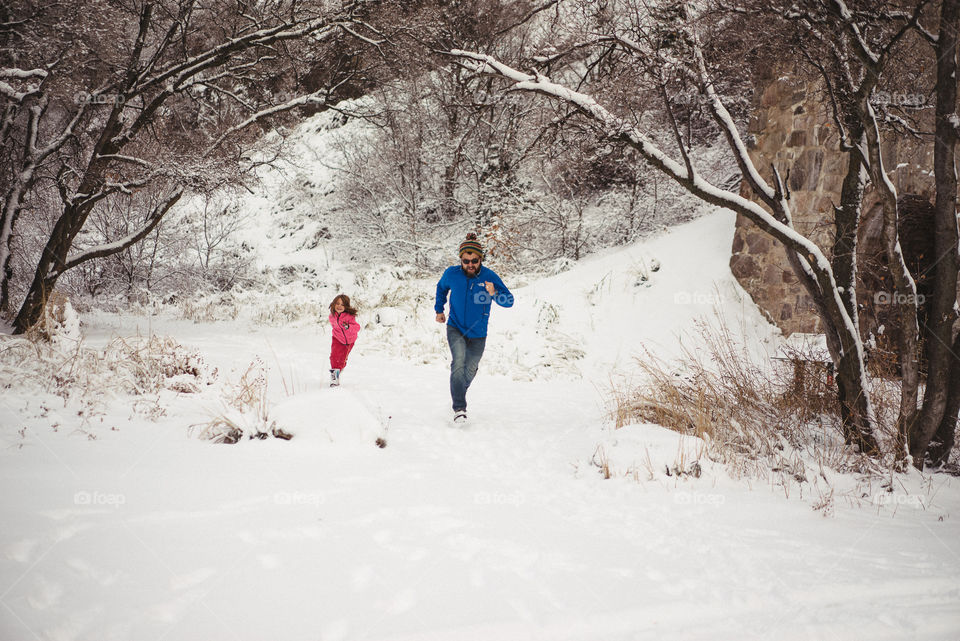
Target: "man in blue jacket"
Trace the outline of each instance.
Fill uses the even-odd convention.
[[[460,265],[447,267],[437,285],[435,307],[437,323],[446,323],[447,338],[452,357],[450,382],[455,424],[465,424],[467,419],[466,408],[466,393],[476,373],[484,350],[489,316],[493,300],[503,307],[512,307],[514,300],[513,296],[496,273],[482,264],[484,253],[475,233],[469,233],[459,247]],[[449,320],[443,313],[449,292],[450,300]]]

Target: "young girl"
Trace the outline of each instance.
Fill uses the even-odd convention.
[[[347,358],[355,343],[360,327],[355,317],[357,310],[351,306],[349,296],[342,294],[338,294],[330,305],[330,312],[329,321],[332,326],[332,341],[330,359],[331,387],[338,386],[341,372],[346,366]]]

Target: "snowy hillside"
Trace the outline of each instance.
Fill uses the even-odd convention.
[[[631,360],[648,349],[667,358],[695,339],[694,323],[721,311],[752,351],[773,352],[779,339],[733,281],[726,264],[734,217],[718,211],[655,239],[591,257],[563,274],[525,282],[507,280],[518,300],[513,309],[494,309],[486,353],[469,396],[472,423],[467,430],[451,428],[446,346],[432,310],[434,279],[415,279],[388,268],[358,274],[332,259],[336,282],[299,280],[239,303],[233,320],[196,322],[163,316],[84,314],[81,327],[65,327],[44,359],[59,365],[51,382],[14,356],[32,348],[22,339],[3,336],[0,475],[5,491],[0,499],[0,639],[466,640],[801,639],[956,639],[960,628],[960,484],[950,476],[913,474],[884,481],[851,475],[790,485],[730,477],[722,467],[702,458],[702,443],[647,423],[614,430],[608,416],[610,378],[631,375]],[[323,308],[338,289],[360,300],[363,329],[339,389],[326,387],[330,335]],[[219,446],[198,437],[219,418],[293,433],[291,441],[272,438]],[[700,477],[666,475],[671,465],[699,458]]]

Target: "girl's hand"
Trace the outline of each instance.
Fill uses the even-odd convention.
[[[487,292],[490,296],[494,296],[496,292],[494,285],[492,282],[485,282],[484,284]]]

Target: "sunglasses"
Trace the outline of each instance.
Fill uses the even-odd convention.
[[[471,259],[461,259],[462,264],[467,265],[472,265],[477,264],[481,261],[480,260],[479,258],[475,258]]]

